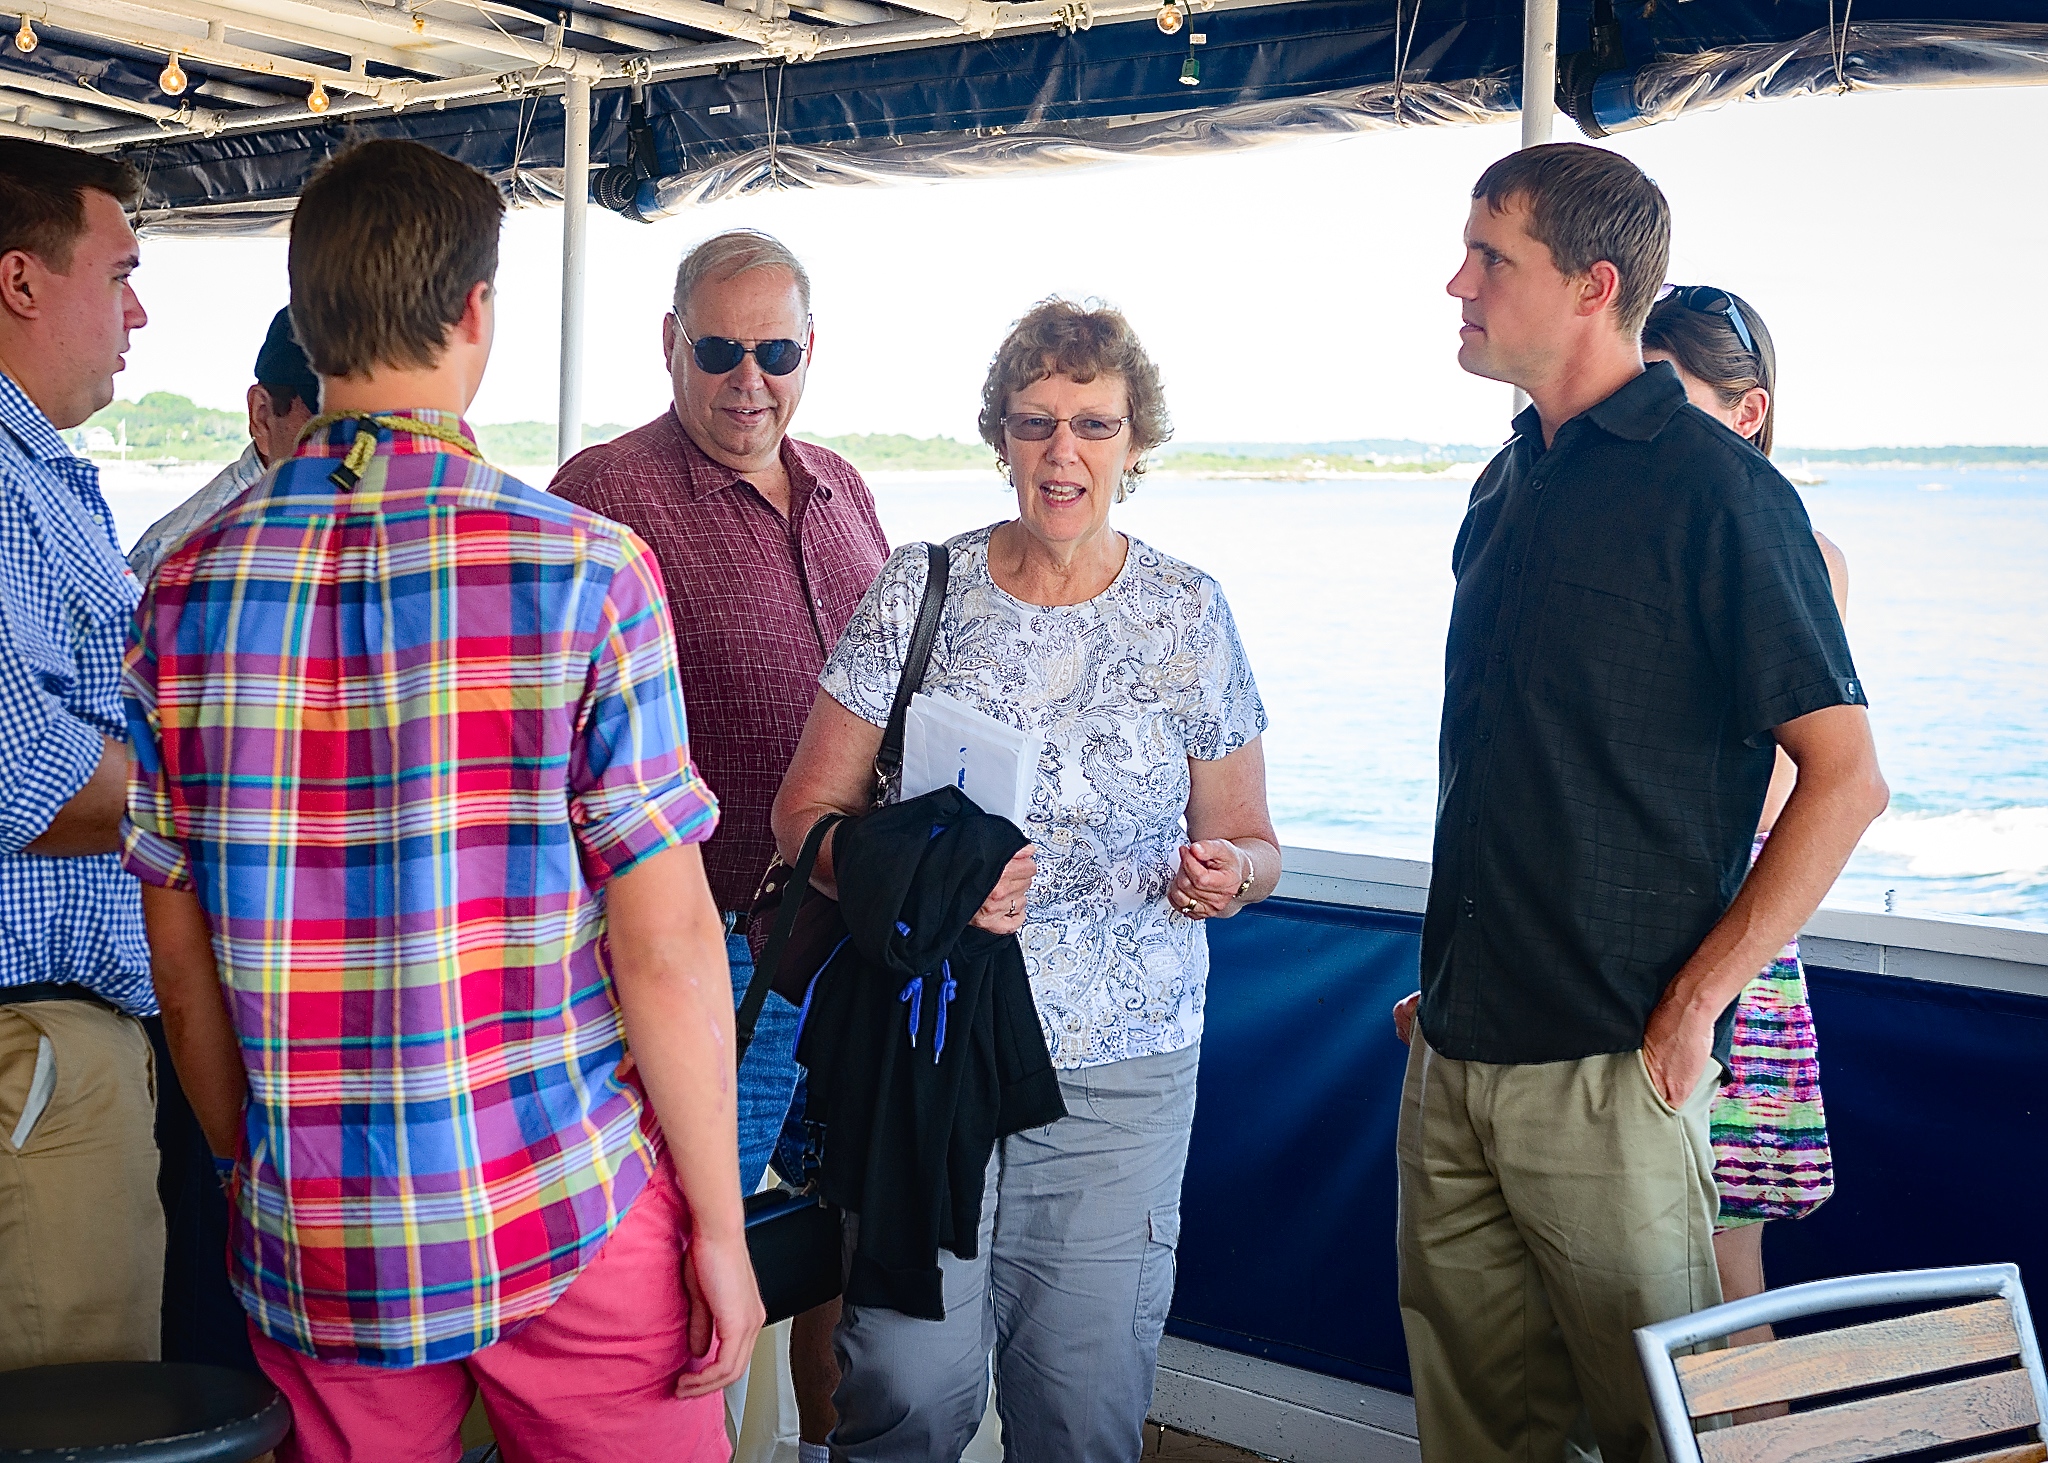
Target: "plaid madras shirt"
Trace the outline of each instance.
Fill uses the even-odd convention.
[[[125,836],[127,867],[153,884],[194,890],[205,911],[250,1085],[233,1193],[232,1281],[263,1334],[319,1358],[398,1367],[461,1359],[548,1307],[597,1253],[658,1162],[660,1133],[636,1078],[616,1077],[624,1030],[602,948],[604,884],[659,850],[710,836],[718,809],[689,759],[678,674],[659,573],[646,546],[623,527],[520,484],[422,434],[385,431],[352,493],[328,481],[357,429],[348,421],[323,433],[161,563],[139,609],[123,685],[136,757]]]

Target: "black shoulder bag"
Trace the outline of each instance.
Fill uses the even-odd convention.
[[[810,982],[846,934],[836,901],[811,887],[810,877],[826,835],[849,815],[828,812],[809,829],[794,867],[773,860],[753,904],[756,918],[773,908],[774,921],[735,1019],[737,1066],[749,1049],[767,994],[772,989],[799,1006]],[[841,1213],[808,1188],[802,1191],[772,1190],[747,1197],[745,1223],[750,1256],[770,1324],[817,1307],[840,1293],[843,1283]],[[875,764],[874,804],[879,804],[901,772],[908,704],[923,683],[947,592],[950,559],[944,544],[928,544],[929,576]]]

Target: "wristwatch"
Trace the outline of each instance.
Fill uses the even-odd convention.
[[[1255,865],[1250,854],[1240,846],[1233,845],[1245,859],[1247,872],[1237,890],[1234,897],[1240,899],[1249,891],[1255,881],[1256,873]]]

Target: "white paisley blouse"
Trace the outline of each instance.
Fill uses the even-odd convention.
[[[993,525],[950,540],[950,588],[923,689],[958,699],[1040,738],[1038,770],[1027,827],[1038,857],[1021,942],[1037,1009],[1055,1067],[1072,1069],[1181,1050],[1201,1039],[1209,958],[1203,926],[1172,910],[1164,896],[1178,866],[1190,788],[1188,759],[1217,760],[1262,734],[1268,721],[1222,589],[1211,577],[1132,538],[1124,567],[1101,596],[1074,606],[1046,607],[1020,602],[993,583],[986,556]],[[928,573],[926,546],[914,543],[894,552],[835,648],[819,680],[826,693],[871,724],[885,726]]]

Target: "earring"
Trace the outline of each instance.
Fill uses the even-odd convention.
[[[1014,487],[1014,476],[1012,466],[1006,460],[998,458],[998,471],[1007,486]]]
[[[1137,475],[1126,471],[1120,476],[1113,500],[1120,504],[1135,494],[1139,481]]]

